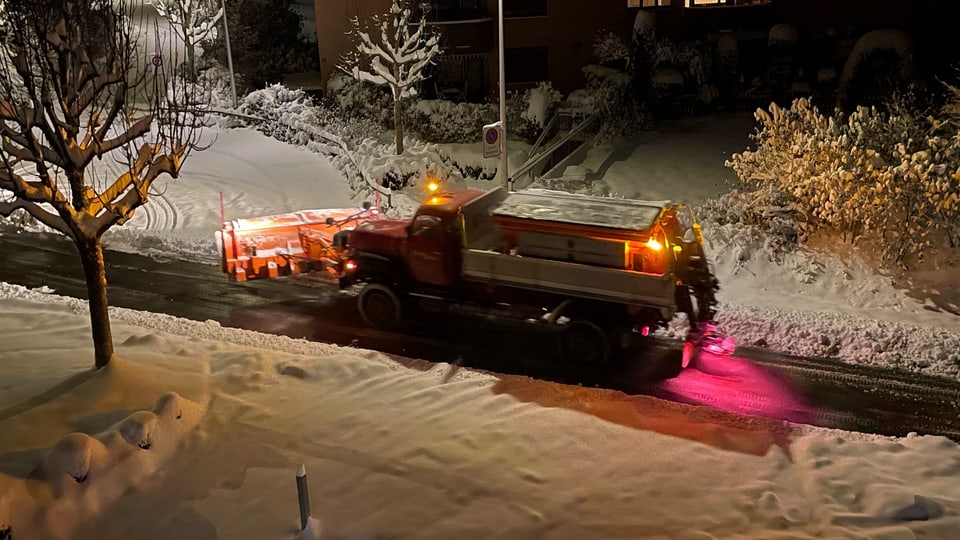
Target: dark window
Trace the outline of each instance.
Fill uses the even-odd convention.
[[[548,71],[548,51],[546,47],[528,47],[526,48],[508,48],[504,50],[505,60],[505,76],[507,84],[544,81],[549,80]]]
[[[482,4],[480,0],[431,0],[427,2],[420,2],[421,7],[428,6],[427,19],[431,21],[452,21],[479,18],[485,15],[485,4]]]
[[[548,0],[504,0],[503,5],[504,17],[520,17],[543,16],[547,15],[547,6]]]
[[[457,102],[462,101],[479,101],[483,99],[485,78],[484,77],[484,54],[467,55],[444,54],[435,69],[434,79],[436,92],[438,98]]]
[[[627,8],[638,8],[663,7],[667,7],[671,6],[673,0],[627,0]]]

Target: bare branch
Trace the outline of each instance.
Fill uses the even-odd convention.
[[[72,239],[76,238],[74,233],[63,218],[56,214],[51,213],[45,210],[38,204],[20,199],[16,199],[10,202],[0,201],[0,216],[8,217],[15,211],[21,209],[25,211],[38,221],[46,226],[59,232]]]

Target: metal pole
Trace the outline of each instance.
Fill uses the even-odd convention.
[[[506,104],[504,50],[504,31],[503,0],[498,0],[499,50],[499,90],[500,112],[500,122],[502,131],[501,146],[501,158],[500,167],[503,172],[503,182],[509,191],[513,191],[513,181],[508,172],[507,144]]]
[[[225,4],[225,0],[221,0],[223,12],[222,16],[223,18],[225,38],[228,61],[228,66],[230,73],[231,87],[233,95],[233,105],[235,109],[238,105],[237,96],[232,58],[231,48],[229,34],[227,19],[227,13]]]
[[[306,528],[310,515],[310,508],[306,474],[305,470],[305,466],[301,463],[296,476],[296,482],[298,494],[299,507],[301,530]]]

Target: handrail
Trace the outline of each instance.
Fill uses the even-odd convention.
[[[514,172],[511,177],[518,178],[527,173],[535,166],[543,161],[561,146],[585,129],[600,117],[595,113],[585,119],[579,124],[573,128],[564,136],[552,144],[543,152],[529,159]]]
[[[560,115],[559,111],[552,116],[538,137],[530,151],[531,156],[535,155],[540,147],[543,143],[546,137],[556,122]]]

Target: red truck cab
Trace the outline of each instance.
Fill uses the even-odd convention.
[[[411,220],[382,220],[363,223],[349,233],[348,243],[351,253],[355,256],[356,278],[362,280],[369,271],[380,272],[388,261],[380,258],[403,262],[405,267],[399,275],[418,283],[441,287],[452,287],[461,280],[460,265],[461,251],[463,247],[463,233],[460,220],[463,207],[488,192],[481,190],[467,189],[453,192],[435,194],[423,202]]]

